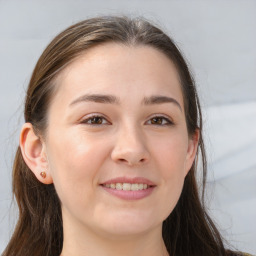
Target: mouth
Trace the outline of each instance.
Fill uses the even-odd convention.
[[[131,191],[135,191],[149,189],[147,188],[154,187],[144,183],[108,183],[106,184],[100,184],[104,187],[118,190]]]
[[[104,190],[110,194],[115,196],[124,200],[135,200],[142,199],[149,196],[153,191],[156,186],[153,182],[147,179],[140,177],[132,178],[120,177],[118,178],[112,179],[100,184],[100,185]]]

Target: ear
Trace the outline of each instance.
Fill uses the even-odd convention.
[[[196,129],[195,133],[191,136],[189,136],[188,146],[186,158],[185,165],[185,176],[188,173],[193,163],[194,162],[198,147],[199,139],[200,136],[199,129]]]
[[[30,169],[34,174],[39,181],[45,184],[49,184],[53,183],[52,178],[48,170],[48,163],[46,154],[45,149],[45,145],[41,139],[41,138],[36,135],[34,131],[33,127],[31,123],[25,123],[22,128],[20,135],[20,146],[23,158],[25,162]],[[40,174],[41,172],[45,172],[46,176],[44,179]]]

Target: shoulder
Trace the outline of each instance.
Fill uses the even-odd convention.
[[[248,253],[238,252],[231,251],[227,251],[227,256],[255,256],[253,255]]]

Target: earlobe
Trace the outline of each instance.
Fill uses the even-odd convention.
[[[199,141],[200,133],[199,129],[196,129],[195,133],[189,138],[188,145],[187,156],[186,156],[185,173],[186,171],[185,176],[188,173],[195,159],[196,154],[198,149],[198,145]]]
[[[35,133],[33,127],[31,123],[25,123],[22,128],[20,135],[20,146],[23,158],[25,162],[29,168],[34,174],[39,181],[45,184],[49,184],[53,183],[52,178],[50,174],[47,169],[48,167],[47,157],[46,156],[44,143],[42,141]]]

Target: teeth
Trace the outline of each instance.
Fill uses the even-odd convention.
[[[148,188],[148,185],[147,184],[137,183],[113,183],[109,184],[103,184],[104,187],[105,185],[105,187],[114,189],[119,190],[132,191],[136,191],[146,189]]]
[[[131,190],[137,191],[138,189],[139,191],[139,187],[138,184],[132,184],[131,186]]]
[[[143,189],[143,184],[138,184],[138,189],[141,190]]]
[[[117,190],[122,190],[123,188],[123,184],[119,183],[116,183],[116,186],[115,186]]]
[[[131,184],[129,183],[123,183],[123,190],[124,190],[128,191],[131,190]]]

